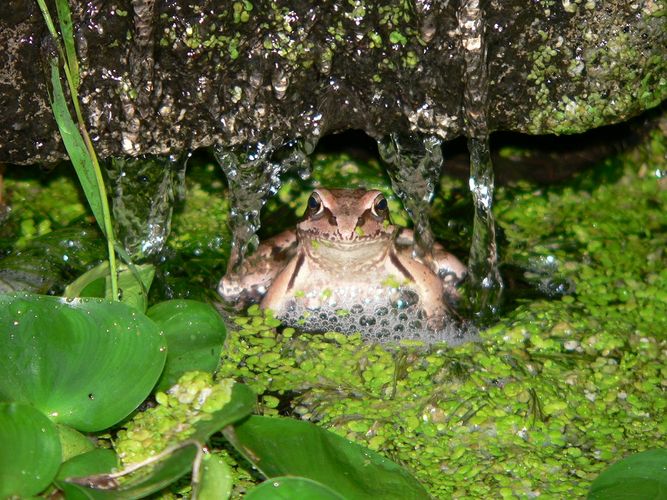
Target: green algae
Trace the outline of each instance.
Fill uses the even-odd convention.
[[[169,446],[184,441],[195,432],[195,423],[210,418],[210,414],[220,410],[230,401],[232,388],[235,382],[231,379],[219,380],[214,384],[211,374],[202,372],[190,372],[183,375],[176,384],[167,391],[156,393],[156,406],[139,413],[119,430],[114,441],[114,447],[124,465],[140,462],[158,454]]]
[[[199,56],[216,61],[220,70],[224,70],[228,64],[242,57],[247,57],[251,50],[260,49],[244,42],[257,30],[261,35],[261,58],[277,57],[285,73],[309,70],[315,66],[327,73],[335,54],[346,52],[352,45],[371,50],[379,50],[389,56],[377,60],[376,69],[377,73],[393,71],[398,64],[407,69],[416,66],[424,44],[418,29],[414,26],[414,6],[406,0],[385,5],[356,0],[351,0],[341,5],[341,16],[336,18],[323,17],[318,20],[323,25],[316,30],[322,33],[323,41],[312,36],[313,27],[309,25],[309,14],[271,0],[257,10],[250,1],[244,0],[232,3],[230,8],[223,8],[214,16],[207,17],[199,6],[192,6],[192,15],[201,16],[198,23],[183,22],[179,12],[164,12],[159,16],[164,28],[158,43],[163,47],[169,47],[175,50],[183,47],[196,52]]]
[[[13,210],[3,224],[0,233],[0,237],[16,238],[11,242],[14,249],[21,249],[26,247],[30,241],[37,237],[46,235],[54,229],[65,227],[86,216],[87,210],[76,178],[72,176],[62,175],[45,179],[43,183],[38,182],[32,177],[25,175],[14,177],[9,176],[5,178],[4,187],[9,198],[9,203]]]

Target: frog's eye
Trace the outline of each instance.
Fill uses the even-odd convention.
[[[309,198],[307,203],[308,207],[308,211],[310,215],[315,215],[321,212],[323,208],[321,200],[317,193],[312,193]]]
[[[386,217],[388,212],[388,204],[386,198],[381,194],[375,198],[372,208],[373,215],[377,217],[382,218]]]

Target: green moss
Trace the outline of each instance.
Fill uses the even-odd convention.
[[[597,127],[622,120],[642,111],[656,106],[667,97],[667,60],[659,49],[646,46],[639,37],[631,37],[622,30],[615,29],[611,31],[601,23],[595,31],[598,21],[589,21],[589,32],[572,38],[584,42],[588,45],[573,47],[569,46],[567,33],[552,33],[540,32],[541,44],[532,54],[533,63],[527,78],[533,84],[530,89],[533,101],[527,132],[537,134],[549,133],[564,134],[578,133]],[[582,16],[595,16],[594,12],[583,14],[576,10],[580,7],[572,2],[571,7]]]

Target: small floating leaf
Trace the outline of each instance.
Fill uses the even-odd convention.
[[[233,480],[229,466],[220,457],[211,454],[207,454],[203,457],[200,469],[201,476],[199,480],[199,485],[196,496],[200,500],[225,500],[231,495]]]
[[[95,446],[91,438],[68,426],[67,425],[57,424],[62,451],[62,460],[66,461],[75,456],[94,450]]]
[[[118,458],[114,450],[98,448],[76,456],[68,460],[62,464],[57,475],[57,479],[64,480],[71,478],[110,473],[114,468],[118,467]]]

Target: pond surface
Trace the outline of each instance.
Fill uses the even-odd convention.
[[[667,253],[667,184],[665,180],[667,141],[658,131],[643,147],[607,160],[561,184],[548,187],[521,181],[498,189],[496,204],[501,268],[511,293],[495,322],[480,329],[481,341],[455,347],[415,345],[381,346],[362,343],[360,335],[300,334],[255,308],[228,319],[239,330],[229,335],[219,376],[240,378],[260,394],[260,411],[266,415],[285,414],[310,419],[377,450],[410,469],[435,497],[584,496],[591,481],[612,462],[637,451],[667,446]],[[94,225],[87,216],[73,179],[59,170],[38,180],[28,174],[10,175],[4,180],[12,209],[0,229],[0,286],[23,285],[58,293],[65,282],[104,256]],[[213,291],[227,264],[230,234],[225,216],[229,209],[223,177],[209,159],[199,157],[188,173],[186,202],[174,213],[173,226],[152,292],[153,301],[165,297],[215,298]],[[471,204],[465,181],[444,176],[432,209],[431,222],[436,238],[465,260],[471,234]],[[359,164],[341,156],[314,159],[313,178],[331,187],[361,183],[367,188],[387,188],[378,162]],[[262,238],[293,225],[310,189],[301,180],[288,180],[265,208]],[[389,200],[395,223],[408,223],[397,199]]]

